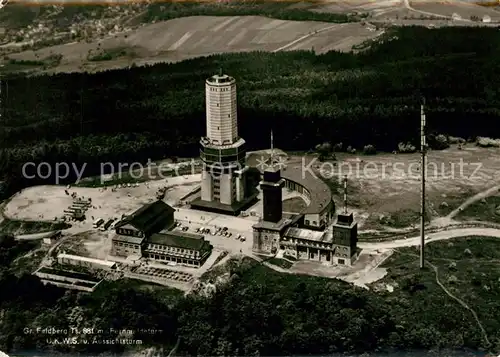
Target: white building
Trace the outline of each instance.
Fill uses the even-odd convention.
[[[229,145],[233,144],[238,140],[237,119],[236,83],[235,79],[226,75],[215,75],[206,80],[206,136],[214,145]]]
[[[248,169],[245,163],[245,141],[238,134],[236,79],[222,73],[208,78],[205,83],[206,97],[206,136],[200,139],[201,146],[200,155],[204,165],[202,173],[201,194],[201,199],[193,202],[192,206],[196,208],[233,214],[237,214],[252,198],[246,183],[246,173]]]

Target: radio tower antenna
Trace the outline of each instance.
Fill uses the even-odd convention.
[[[424,107],[425,105],[425,98],[422,98],[421,109],[420,107],[421,127],[420,131],[421,141],[421,221],[420,260],[420,268],[423,269],[425,264],[425,256],[424,252],[425,246],[425,201],[426,198],[425,193],[426,159],[426,137],[425,133],[426,119]]]
[[[347,206],[347,175],[345,175],[344,178],[344,212],[346,215],[348,211]]]
[[[274,143],[273,134],[273,130],[271,129],[270,137],[271,149],[271,165],[273,165],[274,155]]]

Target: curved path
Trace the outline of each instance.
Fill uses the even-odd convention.
[[[469,206],[484,198],[488,197],[494,194],[494,193],[498,193],[500,189],[500,185],[496,185],[471,197],[464,202],[457,208],[451,212],[445,217],[452,220],[458,213],[462,211]]]
[[[309,33],[295,40],[271,52],[274,53],[279,52],[285,50],[302,41],[308,38],[316,35],[323,32],[333,29],[337,29],[343,27],[344,27],[348,24],[334,24],[336,25],[329,26],[325,28],[323,28],[314,32]]]
[[[438,268],[430,262],[426,260],[426,263],[434,270],[435,274],[435,278],[436,282],[441,288],[448,296],[456,301],[466,309],[470,311],[479,327],[481,331],[483,338],[488,346],[492,345],[491,344],[488,338],[487,333],[480,320],[476,312],[461,299],[452,294],[442,283],[439,278]]]
[[[53,236],[56,233],[61,231],[53,231],[38,233],[29,234],[17,235],[14,238],[17,240],[37,240]]]
[[[470,311],[479,327],[482,335],[487,345],[491,345],[487,333],[478,316],[476,312],[465,302],[461,299],[450,292],[439,279],[438,267],[426,260],[425,262],[432,268],[435,274],[435,280],[439,287],[451,298],[456,301],[462,306],[466,309]],[[399,254],[410,255],[418,258],[419,256],[415,254],[398,252]]]

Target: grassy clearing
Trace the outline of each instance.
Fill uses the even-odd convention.
[[[68,224],[60,222],[29,221],[16,220],[5,218],[0,224],[0,232],[4,234],[14,235],[39,233],[48,232],[65,229],[66,229],[72,226]]]
[[[282,268],[284,269],[288,269],[292,267],[293,265],[294,264],[286,260],[278,258],[273,258],[268,261],[269,263]]]
[[[472,345],[482,340],[479,328],[471,313],[447,295],[437,284],[434,271],[430,268],[421,271],[419,268],[418,251],[413,247],[399,249],[384,265],[388,270],[388,275],[380,282],[373,285],[380,287],[386,284],[394,285],[395,289],[393,293],[385,293],[390,301],[403,326],[414,316],[419,316],[429,324],[428,330],[436,334],[438,340],[454,341],[456,347]],[[438,268],[439,280],[453,295],[462,300],[476,312],[492,343],[497,344],[494,349],[500,348],[499,336],[500,324],[498,317],[500,313],[500,239],[489,237],[464,237],[448,241],[434,242],[427,245],[427,260]]]
[[[500,223],[500,204],[500,196],[492,196],[474,203],[457,214],[456,218],[460,220],[477,220]]]
[[[101,50],[96,53],[91,53],[87,56],[87,60],[93,62],[108,61],[123,57],[127,57],[132,58],[134,57],[134,53],[130,49],[122,48],[116,48],[114,49]]]

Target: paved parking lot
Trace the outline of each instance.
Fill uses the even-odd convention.
[[[215,232],[215,227],[228,227],[228,232],[232,233],[232,237],[226,237],[218,235],[208,234],[203,234],[208,241],[216,248],[223,249],[233,253],[239,253],[241,251],[246,254],[251,254],[252,240],[252,227],[257,221],[257,217],[250,217],[244,218],[225,216],[199,211],[181,208],[176,214],[177,221],[181,223],[181,227],[177,227],[176,230],[180,230],[182,226],[190,227],[187,232],[196,233],[196,228],[206,228],[210,229],[212,233]],[[236,238],[239,234],[245,237],[245,241],[241,241]]]

